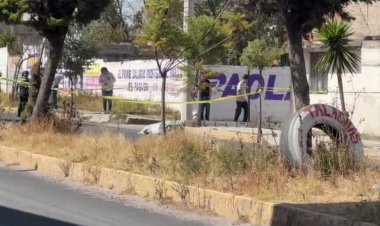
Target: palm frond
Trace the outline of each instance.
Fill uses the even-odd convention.
[[[350,38],[353,34],[348,23],[343,21],[330,20],[324,25],[320,28],[317,34],[318,40],[322,43],[320,48],[326,49],[326,51],[316,66],[316,70],[323,74],[323,75],[327,75],[330,71],[333,73],[346,74],[344,73],[348,72],[352,74],[359,68],[360,57],[355,53],[349,49],[348,44]]]

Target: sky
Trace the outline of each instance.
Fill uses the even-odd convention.
[[[123,0],[124,5],[125,9],[124,9],[126,13],[128,13],[129,14],[134,12],[135,11],[139,10],[143,5],[143,0]]]

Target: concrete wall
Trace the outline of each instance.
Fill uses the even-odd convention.
[[[95,92],[100,93],[100,87],[98,83],[98,78],[101,67],[105,66],[116,76],[117,80],[115,87],[115,96],[131,99],[142,100],[161,101],[161,80],[154,60],[140,60],[120,62],[104,62],[98,59],[92,68],[86,71],[84,79],[84,88]],[[259,84],[264,88],[264,92],[262,96],[263,121],[283,122],[289,117],[292,111],[290,86],[290,73],[289,68],[271,68],[263,71],[263,76],[259,75],[258,71],[251,71],[249,86],[253,92],[258,88]],[[216,79],[210,79],[213,85],[212,92],[212,99],[236,95],[236,87],[242,76],[248,73],[248,67],[238,66],[219,65],[217,66],[208,66],[207,68],[217,73]],[[178,67],[169,73],[169,78],[167,82],[167,100],[170,107],[180,111],[185,111],[186,104],[170,104],[172,102],[184,102],[186,99],[186,78]],[[221,102],[216,102],[211,104],[211,120],[233,121],[234,112],[236,107],[236,103],[234,98]],[[259,109],[259,95],[255,95],[251,97],[251,121],[256,122]],[[197,105],[188,105],[195,115],[197,109]],[[279,89],[274,91],[272,89]]]
[[[6,78],[7,76],[8,68],[8,51],[6,47],[2,48],[0,48],[0,69],[1,77]],[[2,92],[6,92],[7,86],[7,82],[4,80],[0,80],[0,91]]]
[[[291,83],[290,74],[290,69],[286,67],[282,68],[269,68],[263,71],[263,72],[261,77],[258,70],[252,70],[250,73],[250,77],[248,83],[248,88],[251,92],[255,92],[259,86],[263,87],[264,91],[261,97],[262,101],[263,122],[284,122],[289,118],[292,112],[292,105],[290,87]],[[220,65],[216,66],[209,66],[208,68],[215,72],[219,72],[216,79],[210,79],[214,86],[213,91],[213,99],[224,97],[232,96],[236,95],[236,87],[243,75],[248,73],[248,68],[243,66],[237,66]],[[235,98],[227,101],[213,103],[212,102],[210,120],[233,121],[236,104]],[[260,95],[257,94],[250,97],[250,104],[251,122],[257,122],[258,118]],[[243,115],[242,113],[240,120],[242,119]]]
[[[157,64],[155,60],[138,60],[118,62],[105,62],[101,60],[96,60],[92,68],[86,71],[85,74],[83,84],[83,88],[101,94],[100,86],[98,82],[101,67],[107,67],[110,72],[114,74],[116,81],[114,89],[114,95],[120,97],[135,100],[140,100],[161,101],[161,93],[162,81],[157,68]],[[186,101],[186,77],[183,75],[178,67],[169,72],[166,87],[166,99],[169,104],[167,105],[176,110],[181,111],[184,109],[183,104],[175,104],[171,102],[182,102]],[[165,65],[166,61],[163,62]]]

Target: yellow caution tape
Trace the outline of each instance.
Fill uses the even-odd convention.
[[[166,101],[166,104],[184,104],[188,105],[195,104],[203,104],[219,102],[223,102],[227,101],[234,100],[240,97],[248,97],[257,94],[262,94],[262,89],[258,91],[242,95],[238,95],[225,97],[218,98],[210,100],[194,101]],[[105,99],[117,101],[118,101],[126,103],[145,104],[149,105],[152,104],[161,104],[161,101],[154,101],[136,100],[132,100],[116,97],[112,97],[106,96],[102,98]]]
[[[194,101],[168,101],[165,103],[170,104],[185,104],[189,105],[194,104],[203,104],[219,102],[223,102],[227,101],[234,100],[240,97],[247,97],[258,94],[262,94],[263,93],[263,89],[262,88],[257,91],[242,95],[237,95],[218,98],[210,100]],[[133,100],[117,97],[106,96],[102,98],[126,103],[145,104],[149,105],[156,104],[161,104],[161,101],[136,100]],[[70,93],[74,93],[78,95],[80,92],[84,93],[86,89],[74,89],[73,91],[65,89],[54,88],[50,89],[53,90],[61,92]],[[33,83],[27,82],[23,80],[17,80],[5,78],[0,78],[0,80],[4,80],[18,83],[19,84],[27,86],[28,85],[29,86]],[[275,91],[290,91],[290,89],[282,88],[274,89],[268,89],[266,90]],[[92,89],[87,89],[90,90]]]

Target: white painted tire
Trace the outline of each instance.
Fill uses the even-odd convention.
[[[311,156],[307,152],[307,135],[312,128],[318,128],[325,132],[332,131],[335,138],[344,136],[345,144],[353,154],[356,161],[362,161],[364,155],[363,152],[363,147],[359,132],[348,117],[344,115],[344,113],[332,106],[320,104],[314,104],[316,105],[311,105],[304,108],[295,113],[289,121],[283,127],[280,139],[280,149],[283,154],[291,165],[302,168],[309,167],[310,165]]]

